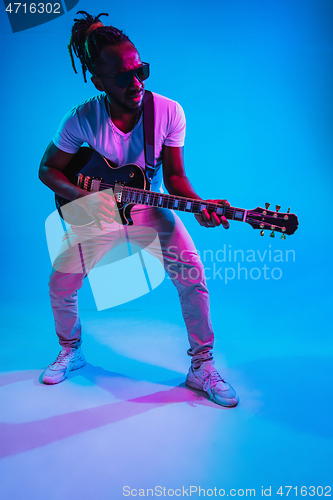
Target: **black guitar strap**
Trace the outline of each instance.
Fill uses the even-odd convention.
[[[154,126],[154,103],[153,96],[151,92],[146,90],[144,95],[143,112],[144,145],[145,153],[145,172],[146,178],[150,186],[156,170],[155,165],[155,149]]]

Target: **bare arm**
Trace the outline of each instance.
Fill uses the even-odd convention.
[[[105,192],[99,192],[95,193],[91,196],[86,196],[90,193],[72,184],[64,174],[64,170],[74,155],[63,151],[57,148],[52,141],[48,146],[43,156],[39,169],[39,179],[52,190],[60,196],[70,201],[75,201],[83,207],[86,211],[92,217],[99,228],[103,229],[99,221],[112,222],[112,218],[116,215],[113,209],[115,206],[114,198],[109,194]]]
[[[163,170],[164,183],[169,193],[172,194],[200,200],[202,199],[194,190],[185,172],[184,163],[183,148],[179,147],[175,147],[163,146],[162,154]]]
[[[68,200],[72,201],[87,194],[84,190],[73,185],[67,178],[63,172],[65,168],[73,157],[74,155],[63,151],[56,147],[52,141],[48,146],[41,161],[39,169],[39,179],[53,191]]]
[[[200,200],[203,199],[195,192],[185,172],[183,152],[183,148],[179,147],[175,147],[163,146],[162,154],[163,170],[164,183],[169,193],[172,194]],[[224,216],[219,217],[215,212],[209,214],[207,210],[203,210],[201,215],[194,215],[200,224],[206,227],[214,227],[222,224],[224,228],[228,228],[229,224],[227,220]],[[227,200],[206,200],[215,202],[227,206],[231,206]]]

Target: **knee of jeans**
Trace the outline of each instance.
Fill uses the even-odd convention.
[[[175,215],[171,210],[165,209],[157,209],[158,211],[158,217],[160,222],[163,226],[163,231],[168,232],[166,233],[172,234],[175,229],[176,225],[176,220]]]
[[[203,264],[200,261],[199,261],[185,263],[185,262],[174,264],[176,263],[170,263],[166,269],[171,279],[177,282],[181,283],[187,287],[202,285],[206,288],[206,283]]]
[[[81,288],[83,283],[84,273],[63,273],[53,270],[50,276],[49,282],[49,286],[50,294],[55,294],[59,297],[60,296],[64,297],[69,295]]]

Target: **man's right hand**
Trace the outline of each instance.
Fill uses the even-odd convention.
[[[105,230],[100,222],[105,222],[110,223],[114,222],[116,214],[114,209],[116,205],[114,198],[112,189],[102,191],[94,192],[84,192],[85,194],[74,201],[74,202],[82,207],[93,219],[97,226],[101,230]]]

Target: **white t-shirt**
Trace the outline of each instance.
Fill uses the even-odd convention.
[[[121,132],[113,123],[107,112],[105,104],[105,94],[102,93],[87,100],[70,110],[63,119],[53,139],[54,144],[63,151],[70,153],[76,153],[82,144],[86,143],[109,160],[116,167],[131,163],[137,164],[144,170],[145,166],[143,123],[142,113],[137,125],[128,133]],[[151,191],[162,191],[162,146],[180,147],[184,145],[186,121],[183,109],[177,102],[157,94],[153,93],[155,117],[155,158],[156,172],[151,185]]]

